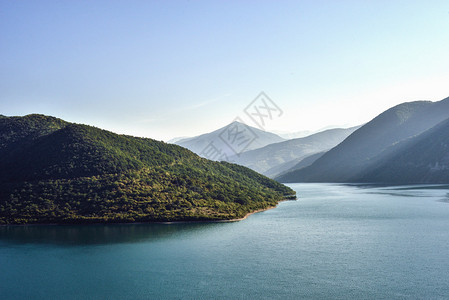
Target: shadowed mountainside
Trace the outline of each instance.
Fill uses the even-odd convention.
[[[419,101],[400,104],[384,112],[349,136],[346,140],[314,162],[311,166],[284,174],[276,179],[282,182],[358,182],[366,171],[376,166],[390,153],[387,149],[395,144],[423,133],[449,117],[449,98],[437,102]]]
[[[356,180],[363,182],[369,182],[392,183],[398,184],[405,183],[449,183],[449,118],[434,127],[419,135],[406,140],[392,146],[385,150],[386,154],[381,153],[382,158],[378,160],[377,165],[368,170]]]

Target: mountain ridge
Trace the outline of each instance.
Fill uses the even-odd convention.
[[[448,117],[449,117],[449,97],[437,102],[425,101],[420,101],[408,102],[397,105],[385,111],[353,133],[340,144],[329,151],[317,160],[310,166],[276,178],[278,180],[284,182],[350,182],[357,178],[366,169],[376,164],[381,157],[378,155],[387,148],[392,145],[410,137],[417,135],[431,128]]]
[[[234,156],[230,157],[230,161],[243,165],[263,174],[268,176],[273,177],[278,173],[282,172],[291,167],[307,156],[309,155],[328,150],[337,145],[358,128],[359,126],[348,128],[335,128],[316,133],[309,136],[270,144],[264,147],[242,153],[238,156]]]

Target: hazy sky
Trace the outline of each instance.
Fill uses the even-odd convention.
[[[389,107],[402,102],[422,99],[436,101],[449,96],[449,1],[378,1],[151,1],[4,1],[0,2],[0,114],[11,116],[38,113],[56,116],[69,121],[89,124],[117,132],[166,140],[178,136],[192,136],[224,126],[239,116],[251,126],[243,111],[262,90],[284,111],[281,116],[266,123],[266,129],[290,131],[317,129],[329,125],[355,125],[366,122]]]

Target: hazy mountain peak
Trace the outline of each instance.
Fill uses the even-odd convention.
[[[177,141],[174,143],[187,148],[201,156],[214,160],[228,160],[228,158],[234,155],[239,155],[247,151],[260,148],[273,143],[285,141],[286,140],[273,133],[261,130],[238,121],[237,119],[225,126],[211,132],[202,134],[198,136]]]
[[[248,125],[244,123],[237,120],[232,121],[229,125],[228,123],[228,127],[230,125],[239,125],[237,126],[243,125],[248,126]]]

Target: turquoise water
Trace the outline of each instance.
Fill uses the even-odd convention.
[[[376,187],[321,184],[291,184],[300,197],[298,201],[283,202],[275,209],[252,215],[244,221],[233,223],[155,224],[75,226],[21,226],[0,227],[0,299],[301,299],[449,299],[449,187],[443,186]]]

